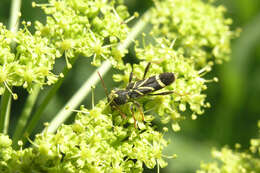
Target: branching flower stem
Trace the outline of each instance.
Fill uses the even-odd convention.
[[[56,117],[51,121],[48,127],[48,132],[54,133],[61,124],[65,122],[72,112],[65,109],[68,107],[73,110],[77,108],[84,98],[88,95],[91,90],[91,86],[95,86],[99,80],[97,73],[98,72],[103,76],[107,73],[112,66],[111,65],[109,61],[108,60],[104,62],[103,62],[101,66],[91,75],[82,86],[58,113]],[[148,21],[148,18],[150,11],[147,11],[141,18],[133,28],[126,40],[118,46],[118,50],[122,51],[128,47],[131,43],[143,29],[146,25]]]

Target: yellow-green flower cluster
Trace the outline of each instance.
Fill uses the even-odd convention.
[[[65,55],[68,67],[71,67],[68,59],[77,57],[80,54],[89,57],[93,57],[92,63],[95,65],[100,65],[102,60],[109,59],[113,65],[119,68],[123,66],[122,56],[124,56],[125,50],[118,50],[117,47],[119,42],[123,41],[126,37],[129,29],[124,22],[129,16],[129,14],[126,7],[120,3],[115,1],[101,0],[62,0],[64,1],[56,0],[49,0],[49,4],[37,4],[33,3],[33,6],[40,6],[48,16],[45,24],[36,21],[36,28],[40,35],[51,40],[52,46],[58,49],[59,56]]]
[[[198,67],[204,67],[208,62],[213,61],[217,63],[221,63],[225,60],[229,59],[230,51],[230,41],[239,32],[234,32],[230,30],[230,26],[233,20],[224,17],[225,8],[222,6],[215,7],[211,1],[207,3],[201,0],[169,0],[161,1],[155,0],[155,7],[153,11],[152,23],[154,26],[152,30],[152,33],[158,36],[170,39],[176,39],[175,46],[176,50],[183,53],[184,56],[193,60]]]
[[[9,173],[9,164],[10,162],[8,161],[12,160],[12,157],[16,155],[13,155],[14,151],[11,146],[12,142],[12,141],[8,136],[1,134],[0,135],[0,172],[7,173]]]
[[[159,1],[155,1],[155,6],[152,11],[151,23],[152,25],[151,34],[155,41],[151,44],[146,45],[144,42],[141,48],[137,43],[135,52],[138,59],[143,60],[140,64],[133,66],[134,76],[138,79],[142,79],[145,66],[148,62],[152,63],[151,68],[147,76],[157,75],[164,72],[173,72],[176,77],[175,82],[164,90],[174,91],[173,95],[161,96],[154,96],[144,97],[140,101],[146,111],[153,111],[160,115],[163,123],[167,123],[172,118],[172,126],[175,131],[181,130],[178,121],[186,118],[184,115],[190,114],[192,119],[196,119],[196,117],[204,112],[202,109],[211,105],[205,101],[206,95],[201,92],[207,88],[206,83],[218,80],[216,78],[208,80],[202,76],[211,70],[215,62],[220,64],[223,60],[227,60],[230,54],[230,41],[238,33],[230,30],[231,19],[224,19],[224,12],[225,10],[223,6],[214,7],[212,3],[206,3],[200,0],[171,0]],[[131,66],[125,68],[125,75],[114,75],[115,81],[124,81],[125,87],[128,82],[128,77],[131,71]],[[163,90],[157,91],[162,92]]]
[[[203,169],[196,172],[198,173],[256,173],[260,171],[260,159],[258,158],[253,157],[251,154],[247,153],[243,153],[235,152],[230,149],[226,148],[224,148],[220,151],[213,151],[213,157],[221,161],[221,165],[220,165],[216,162],[207,164],[203,163],[201,165],[201,169]]]
[[[257,139],[251,139],[250,144],[251,144],[250,149],[250,150],[252,153],[256,153],[256,154],[260,155],[260,138],[255,138]],[[258,121],[258,127],[260,130],[260,121]]]
[[[256,173],[260,172],[260,159],[253,156],[252,154],[244,152],[235,152],[228,148],[224,148],[220,150],[222,151],[213,151],[212,156],[217,159],[222,163],[217,162],[209,163],[202,163],[201,166],[201,170],[198,170],[197,173]]]
[[[173,91],[172,95],[158,96],[145,96],[138,100],[143,110],[136,109],[132,115],[130,102],[120,107],[120,111],[111,109],[107,102],[102,101],[90,111],[82,107],[78,113],[74,124],[61,126],[56,134],[44,133],[37,135],[32,147],[23,150],[20,142],[21,150],[12,150],[10,138],[0,134],[0,172],[72,172],[142,172],[144,165],[149,168],[154,168],[157,163],[161,167],[168,165],[163,159],[162,149],[167,145],[167,141],[163,139],[163,134],[157,131],[152,124],[154,117],[153,112],[161,117],[162,122],[166,123],[172,120],[172,127],[175,131],[180,130],[179,121],[186,118],[187,113],[191,115],[192,119],[203,113],[203,108],[210,106],[205,101],[206,95],[201,92],[207,88],[206,83],[210,81],[203,78],[204,74],[210,71],[213,61],[222,62],[229,54],[230,39],[235,35],[229,30],[230,20],[223,19],[223,7],[214,7],[210,4],[206,4],[199,0],[167,0],[162,2],[156,1],[151,18],[153,26],[152,31],[155,43],[141,46],[137,44],[135,49],[136,57],[142,62],[133,65],[133,69],[129,64],[124,65],[122,59],[126,51],[118,49],[118,44],[125,39],[129,31],[126,22],[130,18],[126,8],[120,1],[98,0],[49,0],[48,4],[32,4],[42,8],[48,16],[45,24],[36,21],[36,31],[34,35],[27,30],[27,26],[15,34],[5,29],[4,25],[0,25],[0,95],[6,87],[22,86],[30,90],[34,84],[52,84],[58,79],[51,71],[56,58],[64,56],[68,67],[72,67],[69,60],[80,55],[93,58],[92,64],[99,65],[104,60],[108,59],[116,68],[124,70],[124,75],[114,75],[115,81],[123,81],[126,87],[130,72],[134,72],[134,81],[142,78],[147,63],[151,61],[151,67],[148,72],[147,77],[165,72],[173,72],[176,78],[174,83],[158,92]],[[12,52],[11,43],[16,43],[15,51]],[[137,127],[135,127],[133,115],[137,121]],[[146,113],[142,121],[142,112]],[[121,115],[126,113],[126,119]]]
[[[48,40],[38,35],[32,35],[27,29],[27,25],[30,25],[30,23],[26,23],[24,29],[20,29],[18,32],[14,33],[8,30],[0,23],[0,85],[0,96],[6,88],[12,93],[16,100],[17,96],[11,92],[11,86],[22,86],[30,92],[34,84],[51,84],[55,82],[58,78],[50,71],[52,70],[55,58],[55,49],[48,46]],[[15,48],[15,51],[11,50]]]
[[[178,124],[179,120],[185,119],[184,115],[188,108],[192,111],[191,115],[193,119],[196,119],[196,115],[199,115],[203,113],[203,108],[209,106],[209,103],[205,103],[206,95],[201,92],[206,89],[206,84],[207,80],[202,77],[204,71],[198,71],[195,69],[194,62],[190,59],[186,58],[181,54],[174,50],[167,42],[162,40],[155,45],[150,44],[142,48],[136,48],[136,54],[138,59],[145,60],[138,64],[134,64],[133,68],[134,80],[141,79],[143,75],[147,62],[152,62],[151,66],[147,74],[147,77],[159,74],[165,72],[173,72],[176,78],[173,84],[159,91],[153,93],[159,93],[165,91],[173,91],[174,93],[169,95],[157,96],[145,96],[139,100],[142,104],[145,110],[143,111],[147,111],[156,112],[160,116],[163,123],[168,123],[172,118],[172,126],[174,130],[178,131],[180,128]],[[128,83],[128,77],[131,71],[131,67],[129,65],[125,71],[125,75],[114,75],[114,79],[117,81],[124,81],[125,85]]]
[[[0,135],[0,150],[0,169],[1,173],[14,172],[65,172],[69,173],[82,172],[114,172],[118,173],[125,172],[142,172],[144,164],[149,168],[154,168],[157,163],[163,168],[168,164],[163,160],[162,149],[168,144],[163,138],[163,134],[156,131],[147,123],[143,125],[141,130],[134,128],[131,124],[127,129],[120,125],[113,124],[114,118],[104,113],[106,102],[100,102],[95,108],[90,111],[82,107],[76,118],[75,123],[70,125],[64,125],[58,129],[56,134],[45,133],[37,135],[32,148],[15,151],[11,149],[11,140],[6,136]]]
[[[117,49],[119,43],[125,39],[129,29],[124,21],[129,17],[127,9],[122,3],[113,1],[101,1],[93,0],[89,1],[81,0],[64,0],[62,1],[50,0],[48,4],[42,4],[40,5],[33,3],[33,6],[40,6],[48,16],[45,25],[37,21],[35,26],[36,30],[34,34],[30,33],[27,27],[32,24],[29,22],[23,22],[24,28],[15,33],[7,30],[3,24],[0,24],[0,93],[1,96],[6,88],[12,93],[14,99],[17,99],[17,95],[10,90],[14,86],[22,86],[30,92],[35,84],[43,85],[46,84],[50,85],[57,81],[58,77],[51,72],[56,58],[58,58],[64,55],[69,69],[71,66],[69,58],[76,58],[80,54],[89,57],[93,57],[93,65],[99,65],[104,59],[109,59],[114,66],[118,68],[123,68],[124,66],[122,59],[126,51]]]
[[[249,150],[245,152],[233,151],[233,150],[226,147],[222,148],[220,151],[214,150],[212,153],[213,157],[219,161],[221,162],[206,163],[202,163],[201,166],[201,170],[198,170],[197,173],[256,173],[260,172],[260,158],[259,160],[260,152],[260,138],[257,139],[253,139],[251,140],[251,144]],[[260,122],[259,121],[258,125],[260,129]],[[241,146],[238,143],[237,146]]]

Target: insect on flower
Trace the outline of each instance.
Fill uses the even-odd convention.
[[[118,89],[112,90],[110,94],[108,94],[107,89],[101,76],[98,72],[98,74],[101,80],[101,81],[106,93],[108,101],[111,107],[114,108],[119,111],[119,112],[123,118],[126,118],[126,115],[120,110],[119,106],[131,102],[134,104],[131,106],[132,115],[134,120],[134,125],[136,128],[136,120],[134,116],[134,114],[133,105],[137,106],[142,115],[143,121],[144,119],[144,115],[143,113],[140,104],[135,100],[143,96],[148,95],[152,96],[157,95],[166,95],[174,93],[173,91],[167,91],[159,93],[152,93],[163,88],[173,83],[175,79],[175,75],[171,72],[167,72],[152,76],[148,78],[145,78],[151,64],[150,62],[149,62],[146,67],[144,72],[143,79],[135,82],[132,82],[133,74],[133,72],[131,72],[129,78],[129,82],[126,88],[124,89]]]

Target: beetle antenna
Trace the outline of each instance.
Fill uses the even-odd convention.
[[[105,91],[108,101],[109,101],[108,91],[102,78],[99,72],[97,72],[101,81],[103,87]]]

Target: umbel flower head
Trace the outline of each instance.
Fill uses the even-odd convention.
[[[41,24],[38,20],[35,24],[36,33],[32,34],[27,27],[31,26],[31,22],[23,22],[24,28],[19,30],[17,33],[13,33],[5,28],[4,24],[0,24],[0,96],[6,88],[10,91],[15,99],[17,95],[11,91],[12,86],[22,86],[30,92],[35,84],[42,86],[46,84],[50,85],[56,82],[59,75],[54,75],[52,72],[55,59],[64,56],[66,60],[68,68],[71,68],[70,59],[78,57],[79,54],[93,58],[92,64],[96,65],[100,65],[102,61],[108,59],[115,67],[120,68],[124,66],[122,58],[127,51],[117,49],[118,43],[124,40],[129,30],[125,22],[129,16],[127,9],[122,3],[113,1],[104,1],[66,0],[60,1],[50,0],[48,4],[39,4],[33,3],[33,6],[40,6],[48,16],[45,24]]]
[[[129,17],[129,14],[126,7],[119,1],[111,1],[105,0],[101,1],[93,0],[85,1],[87,0],[65,0],[61,1],[55,0],[50,0],[48,4],[37,4],[33,3],[33,6],[40,6],[48,16],[45,24],[36,21],[36,28],[40,35],[50,39],[53,47],[58,48],[58,56],[65,55],[67,66],[71,67],[69,60],[76,57],[80,54],[89,57],[93,57],[92,65],[100,65],[103,60],[109,59],[114,66],[118,68],[123,66],[122,58],[125,54],[125,50],[117,50],[118,43],[123,41],[126,37],[129,31],[128,27],[124,21]]]
[[[13,94],[10,88],[13,86],[22,86],[30,92],[33,86],[33,85],[37,84],[41,85],[54,83],[58,79],[51,71],[53,68],[55,57],[55,49],[48,46],[48,39],[40,37],[39,35],[32,35],[27,29],[27,25],[31,24],[23,22],[25,29],[20,29],[18,32],[14,33],[8,30],[1,23],[0,26],[0,76],[0,93],[1,95],[6,88],[12,93],[15,99],[15,94]],[[12,44],[16,44],[15,49],[15,54],[13,53],[12,48]]]
[[[227,147],[222,148],[220,151],[214,149],[212,152],[212,155],[217,161],[210,163],[202,163],[201,166],[200,170],[197,171],[197,173],[227,173],[225,172],[234,173],[240,172],[243,173],[255,173],[260,172],[260,161],[259,157],[260,153],[260,138],[255,138],[257,139],[251,139],[250,146],[248,151],[237,151],[239,150],[234,151],[231,149]],[[238,150],[240,146],[240,144],[236,144],[237,148]],[[260,128],[260,120],[258,123],[258,127]]]
[[[239,34],[239,29],[235,32],[230,30],[230,26],[233,20],[224,17],[225,7],[221,6],[216,7],[212,5],[214,0],[206,2],[199,0],[165,0],[163,1],[155,0],[155,7],[153,10],[153,16],[151,22],[153,25],[152,33],[161,37],[166,37],[170,39],[176,39],[175,48],[184,55],[184,56],[193,60],[196,66],[201,68],[214,60],[217,64],[229,59],[231,50],[230,47],[230,41]]]
[[[114,125],[112,117],[107,115],[103,111],[107,105],[102,100],[93,110],[88,110],[83,107],[80,110],[74,123],[70,125],[64,125],[59,128],[56,134],[45,133],[37,135],[32,148],[15,151],[11,149],[11,140],[6,136],[1,135],[0,149],[1,155],[0,170],[4,173],[9,171],[11,172],[19,170],[23,170],[27,172],[33,172],[40,169],[43,172],[66,172],[70,173],[81,172],[111,172],[142,172],[144,163],[149,168],[153,168],[158,163],[160,167],[164,167],[168,164],[163,160],[162,150],[167,144],[161,133],[156,131],[148,122],[142,126],[142,130],[138,130],[132,126],[126,128],[120,125]],[[10,157],[11,155],[15,157]]]

